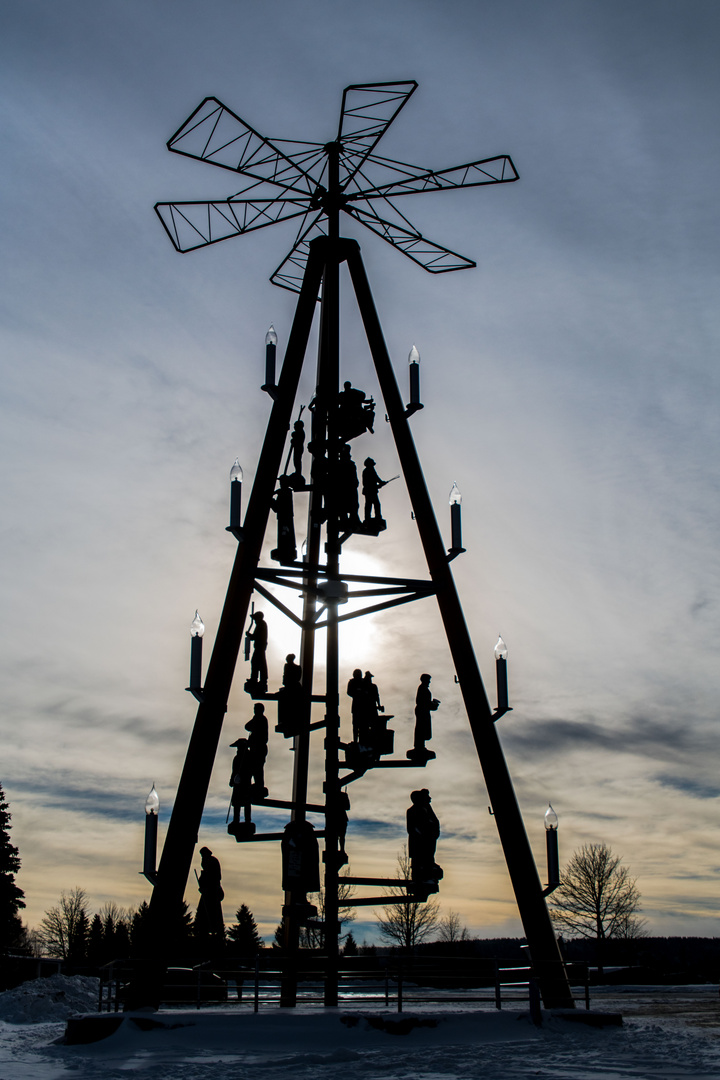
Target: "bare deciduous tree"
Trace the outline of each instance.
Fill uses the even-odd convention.
[[[640,893],[627,867],[621,866],[621,857],[614,855],[606,844],[586,844],[574,853],[561,875],[562,885],[553,896],[550,912],[557,929],[586,938],[595,938],[599,943],[607,938],[625,938],[642,936],[643,921],[636,916],[640,901]]]
[[[325,919],[325,893],[322,887],[317,894],[309,894],[308,899],[318,907],[318,915],[315,926],[302,928],[300,932],[300,943],[302,947],[311,948],[324,948],[324,942],[323,926]],[[343,881],[343,876],[348,876],[348,870],[344,875],[340,875],[338,883],[338,918],[341,928],[346,923],[352,923],[355,919],[355,912],[351,906],[345,906],[342,902],[348,900],[355,892],[355,887]]]
[[[409,897],[402,903],[390,905],[382,909],[383,914],[378,916],[377,921],[381,936],[386,940],[400,946],[403,950],[410,951],[414,946],[427,939],[436,928],[439,918],[440,905],[436,899],[420,902]],[[409,880],[411,876],[411,867],[406,845],[397,859],[398,869],[395,877],[401,880]],[[386,891],[389,896],[406,896],[405,886],[389,887]]]
[[[67,959],[84,950],[85,942],[89,926],[87,899],[86,893],[82,888],[76,887],[68,894],[62,892],[59,904],[46,912],[40,924],[39,933],[44,949],[49,956]]]
[[[467,928],[461,922],[461,918],[458,912],[450,910],[446,915],[439,919],[437,924],[439,940],[446,943],[452,943],[471,940]]]

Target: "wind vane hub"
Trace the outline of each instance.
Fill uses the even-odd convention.
[[[169,150],[244,176],[246,182],[238,192],[220,200],[157,203],[155,209],[177,251],[187,252],[288,219],[301,218],[293,247],[269,280],[281,287],[299,293],[312,239],[328,234],[328,219],[341,211],[376,234],[429,272],[440,273],[474,267],[476,262],[424,237],[390,199],[410,194],[512,182],[520,178],[509,155],[500,155],[437,171],[375,155],[374,149],[418,86],[412,81],[349,85],[343,93],[337,139],[325,143],[266,139],[215,97],[207,97],[167,143]]]

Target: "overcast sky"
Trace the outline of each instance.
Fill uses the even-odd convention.
[[[583,842],[608,842],[637,876],[649,929],[656,934],[717,934],[720,640],[718,597],[718,130],[720,11],[714,0],[545,0],[418,0],[208,1],[7,0],[0,12],[3,248],[0,323],[2,366],[2,755],[0,777],[10,802],[31,926],[65,889],[83,886],[95,908],[108,899],[134,905],[150,895],[140,870],[145,797],[154,780],[160,794],[162,838],[196,711],[188,693],[189,623],[199,607],[211,647],[234,553],[227,525],[229,468],[237,455],[251,484],[271,402],[262,392],[265,331],[274,322],[283,348],[294,310],[294,297],[267,282],[295,237],[291,222],[184,256],[174,252],[151,208],[157,200],[225,198],[238,188],[230,173],[167,153],[165,142],[206,95],[215,95],[265,135],[325,142],[336,133],[342,88],[350,83],[416,78],[420,87],[377,149],[381,154],[439,169],[495,154],[511,153],[521,177],[519,184],[416,196],[401,207],[426,236],[477,261],[477,269],[433,277],[354,224],[402,388],[412,342],[421,350],[423,410],[411,422],[439,520],[449,535],[448,491],[455,480],[462,491],[465,554],[452,565],[494,705],[493,646],[499,632],[507,642],[512,711],[501,722],[502,740],[543,876],[545,808],[551,800],[560,818],[561,861]],[[414,694],[421,671],[433,673],[436,761],[422,774],[376,772],[353,786],[348,848],[353,873],[393,875],[410,787],[429,786],[441,824],[442,903],[480,936],[522,932],[434,602],[425,601],[347,631],[341,680],[357,665],[374,672],[402,754],[411,744]],[[228,919],[246,901],[268,934],[280,917],[279,853],[272,844],[237,846],[224,832],[232,742],[252,712],[240,664],[200,838],[222,859]],[[400,482],[385,490],[386,534],[348,543],[346,569],[423,573],[415,526]],[[371,364],[346,282],[343,301],[343,373],[378,397]],[[371,452],[385,478],[399,471],[385,423],[353,446],[356,459]],[[270,795],[287,799],[291,762],[285,741],[272,735],[268,765]],[[271,685],[298,636],[277,613],[269,613]],[[364,908],[357,937],[372,936],[372,917]],[[298,404],[311,394],[312,353]],[[282,827],[280,812],[259,818],[261,826]]]

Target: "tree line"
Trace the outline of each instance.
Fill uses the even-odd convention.
[[[59,903],[47,911],[36,931],[31,932],[31,944],[36,952],[66,960],[75,965],[100,966],[113,960],[147,956],[150,952],[149,904],[145,901],[137,908],[123,908],[112,902],[106,904],[91,917],[87,895],[82,888],[76,887],[68,893],[62,893]],[[251,956],[264,946],[255,919],[247,905],[242,904],[236,913],[236,921],[225,929],[222,942],[213,939],[216,935],[208,935],[206,925],[194,915],[184,902],[174,924],[172,946],[177,955],[188,957],[216,955],[225,949],[242,956]]]

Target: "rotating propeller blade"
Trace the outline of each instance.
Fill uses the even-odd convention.
[[[303,195],[311,194],[316,186],[315,181],[302,167],[215,98],[211,97],[205,99],[166,144],[172,152],[211,163],[219,167],[257,179],[273,183],[287,190]]]
[[[355,206],[345,206],[345,212],[418,264],[431,273],[441,273],[470,268],[477,266],[474,261],[429,240],[414,228],[406,228],[396,223],[390,222],[373,213],[361,209]]]
[[[364,84],[354,84],[344,88],[337,139],[342,145],[343,151],[351,152],[354,160],[359,152],[359,159],[351,162],[341,159],[341,167],[345,175],[341,178],[344,189],[417,88],[417,81],[410,80],[403,82]]]
[[[405,177],[362,191],[355,192],[347,197],[352,200],[370,199],[454,188],[482,186],[490,184],[509,183],[520,179],[511,158],[507,154],[480,160],[438,171],[417,172],[413,166],[397,162],[391,163],[407,173]],[[388,159],[370,158],[370,161],[388,166],[390,163]]]
[[[319,212],[309,226],[305,227],[305,223],[302,224],[292,249],[270,277],[271,283],[292,292],[300,292],[310,248],[310,242],[318,236],[327,236],[327,230],[323,212]]]
[[[177,251],[184,253],[219,242],[228,238],[272,225],[279,221],[308,214],[308,200],[280,198],[272,200],[251,200],[230,198],[213,202],[191,202],[157,203],[154,208]]]

